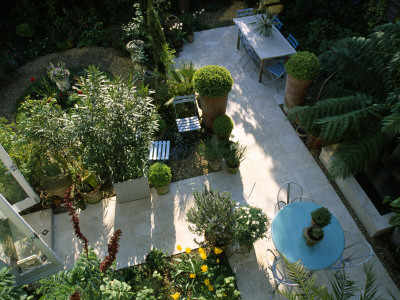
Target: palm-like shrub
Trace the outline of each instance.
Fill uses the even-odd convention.
[[[194,92],[193,84],[192,80],[196,70],[192,62],[180,61],[177,68],[170,68],[168,71],[168,75],[169,91],[172,96],[192,95],[195,91]]]
[[[392,24],[387,24],[376,27],[371,35],[366,38],[345,38],[334,43],[330,50],[320,56],[323,72],[322,77],[323,81],[315,106],[294,107],[288,116],[289,120],[296,120],[306,127],[308,132],[320,137],[328,144],[339,143],[335,155],[335,159],[331,165],[330,172],[332,176],[345,178],[364,169],[381,151],[383,144],[383,134],[389,133],[400,134],[400,22]]]

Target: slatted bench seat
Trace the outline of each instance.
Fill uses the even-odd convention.
[[[149,160],[168,160],[169,158],[170,145],[170,141],[152,141],[149,153]]]

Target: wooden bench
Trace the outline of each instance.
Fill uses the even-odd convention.
[[[167,160],[169,159],[170,141],[152,141],[149,153],[149,160]]]

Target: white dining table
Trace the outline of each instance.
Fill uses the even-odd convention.
[[[251,16],[237,18],[233,19],[235,25],[239,31],[238,33],[237,48],[239,50],[240,42],[240,34],[242,34],[248,41],[250,45],[261,60],[260,66],[259,77],[259,82],[261,82],[264,65],[265,60],[278,57],[291,55],[297,52],[296,51],[283,35],[280,32],[275,26],[272,26],[272,35],[267,37],[253,31],[256,25],[250,23],[258,21],[256,17],[260,17],[262,15],[253,15]]]

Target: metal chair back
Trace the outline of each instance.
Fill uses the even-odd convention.
[[[176,118],[177,127],[179,132],[183,132],[195,130],[200,130],[201,126],[199,120],[197,116],[196,107],[196,95],[188,95],[186,96],[182,96],[176,97],[174,98],[172,103],[174,106]],[[189,102],[193,102],[194,108],[194,115],[193,117],[183,118],[178,118],[177,114],[176,105],[179,104],[186,103]]]
[[[248,8],[244,9],[238,10],[236,12],[236,16],[237,18],[242,17],[253,15],[253,8]]]
[[[279,29],[280,30],[282,28],[283,24],[276,16],[273,18],[273,20],[275,27]]]
[[[298,42],[293,36],[292,34],[289,34],[287,38],[286,38],[290,44],[291,44],[294,49],[296,49],[299,43]]]
[[[280,257],[278,253],[275,254],[271,249],[267,249],[267,264],[273,275],[275,283],[274,292],[270,295],[270,299],[272,299],[277,290],[280,284],[281,285],[282,284],[288,287],[295,287],[299,285],[291,281],[286,269],[285,264],[285,262],[281,256]]]
[[[277,202],[282,201],[286,203],[286,204],[290,204],[294,198],[303,196],[303,190],[301,186],[297,183],[293,182],[285,182],[280,188],[277,195]]]

